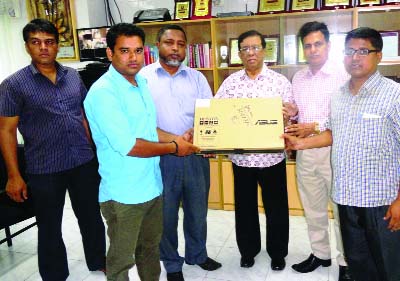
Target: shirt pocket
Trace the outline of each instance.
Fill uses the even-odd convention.
[[[385,120],[382,116],[373,114],[367,115],[364,114],[360,119],[359,134],[360,134],[359,139],[360,145],[365,149],[366,149],[372,153],[379,153],[383,146],[385,139],[386,132],[385,125]]]

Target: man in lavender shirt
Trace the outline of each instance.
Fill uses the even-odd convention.
[[[160,256],[166,270],[168,281],[183,281],[182,265],[184,261],[188,264],[198,264],[203,270],[211,271],[220,268],[221,264],[208,257],[206,246],[207,230],[207,220],[208,198],[210,185],[209,160],[200,155],[191,155],[183,157],[178,157],[174,155],[163,155],[160,160],[160,164],[164,188],[163,195],[163,233],[160,245]],[[182,64],[186,55],[187,38],[183,29],[177,25],[167,25],[158,32],[157,39],[157,46],[159,50],[159,61],[143,68],[140,73],[147,78],[149,89],[157,109],[157,124],[159,128],[170,133],[180,135],[193,127],[195,103],[196,99],[203,99],[212,98],[211,88],[203,74]],[[181,201],[184,213],[185,257],[181,257],[177,251],[178,245],[177,227],[178,223],[178,212]]]

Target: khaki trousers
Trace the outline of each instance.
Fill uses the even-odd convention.
[[[300,196],[305,213],[305,216],[308,228],[308,233],[312,251],[315,256],[321,259],[331,259],[331,251],[329,239],[329,228],[328,205],[330,202],[334,215],[334,230],[336,238],[336,247],[339,253],[337,257],[337,263],[344,266],[347,265],[344,257],[344,253],[340,229],[338,209],[336,204],[330,200],[332,179],[332,173],[330,159],[330,147],[318,148],[301,151],[297,151],[296,162],[297,181]]]
[[[162,197],[160,196],[147,202],[136,204],[124,204],[111,200],[100,204],[101,210],[103,215],[106,220],[108,227],[107,233],[109,237],[110,243],[107,255],[107,281],[125,281],[129,280],[128,272],[136,263],[139,276],[141,281],[158,281],[161,271],[159,249],[159,243],[161,239],[162,231]]]

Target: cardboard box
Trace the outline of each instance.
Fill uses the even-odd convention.
[[[282,100],[279,96],[272,98],[243,98],[221,99],[198,99],[196,102],[194,126],[194,144],[201,148],[202,153],[232,153],[271,152],[281,152],[284,148],[284,140],[280,138],[284,131],[282,108]]]

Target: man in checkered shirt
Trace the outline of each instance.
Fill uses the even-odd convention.
[[[332,145],[333,190],[331,199],[338,204],[343,242],[350,271],[356,281],[396,281],[400,280],[400,209],[400,197],[399,193],[400,169],[400,85],[382,76],[376,68],[381,61],[383,44],[381,34],[372,28],[362,27],[351,31],[347,35],[345,41],[344,61],[345,67],[351,78],[331,100],[331,111],[327,126],[327,130],[316,136],[307,138],[299,138],[285,134],[287,148],[301,150]]]

